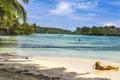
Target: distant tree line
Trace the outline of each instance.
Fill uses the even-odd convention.
[[[73,33],[69,30],[66,30],[58,28],[45,27],[40,27],[39,25],[36,29],[36,33],[40,33],[53,34],[70,34]]]
[[[88,26],[81,27],[77,27],[75,31],[73,31],[73,32],[69,30],[65,30],[63,29],[57,28],[43,27],[37,26],[36,31],[36,33],[41,33],[56,34],[68,34],[83,35],[89,35],[104,36],[120,36],[120,28],[118,27],[116,27],[112,25],[111,26],[107,26],[99,27],[101,26],[97,27],[99,26],[87,27]]]
[[[118,27],[116,27],[112,25],[113,26],[108,26],[100,27],[94,26],[90,28],[91,27],[85,27],[87,26],[81,27],[83,28],[77,27],[77,29],[71,34],[84,35],[92,35],[105,36],[120,36],[120,28]]]

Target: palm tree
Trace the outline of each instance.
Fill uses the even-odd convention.
[[[19,0],[1,0],[0,7],[0,16],[1,20],[3,17],[5,19],[6,17],[10,17],[8,16],[12,14],[11,13],[13,14],[14,12],[14,16],[19,17],[19,19],[22,19],[24,23],[25,22],[26,22],[27,17],[26,12],[24,8],[18,1]],[[25,3],[28,3],[29,0],[21,0]],[[3,16],[3,15],[4,15],[5,16]]]
[[[8,32],[9,31],[10,31],[12,27],[15,27],[13,26],[17,23],[18,25],[18,21],[21,20],[25,23],[26,23],[26,21],[27,17],[26,12],[24,8],[20,3],[18,0],[1,0],[0,3],[0,28],[3,29],[1,28],[6,28]],[[23,2],[27,4],[29,0],[22,0]]]

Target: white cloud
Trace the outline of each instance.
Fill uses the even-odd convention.
[[[91,2],[86,2],[88,1],[84,2],[83,1],[81,2],[82,1],[77,2],[73,1],[75,2],[68,1],[70,2],[66,1],[62,1],[57,4],[55,9],[50,10],[50,14],[54,15],[63,16],[66,18],[67,18],[77,21],[86,21],[84,22],[89,21],[90,21],[95,19],[96,15],[95,13],[83,13],[85,14],[76,12],[78,8],[79,10],[84,9],[86,9],[84,10],[94,8],[98,5],[98,0],[97,1]]]
[[[90,1],[92,2],[88,1],[90,2],[86,1],[81,1],[77,2],[73,1],[75,2],[68,1],[70,2],[66,1],[62,1],[58,3],[55,9],[50,10],[50,12],[51,14],[60,15],[72,14],[73,13],[78,9],[81,10],[81,9],[84,10],[82,9],[88,10],[86,9],[90,10],[88,9],[93,9],[97,7],[98,6],[98,2],[100,1],[96,0],[98,1]]]
[[[85,1],[87,2],[81,2],[76,4],[76,7],[79,9],[85,9],[96,8],[98,6],[98,2],[100,1],[89,2]]]
[[[69,2],[63,1],[58,4],[56,9],[50,10],[50,13],[59,15],[63,14],[61,15],[69,14],[74,12],[74,9],[72,8],[74,4]]]
[[[120,23],[119,25],[120,21],[119,19],[117,20],[109,21],[105,23],[103,23],[104,27],[106,24],[106,26],[110,26],[113,25],[119,27],[120,27]]]
[[[107,26],[112,26],[112,25],[116,26],[116,23],[110,22],[109,23],[105,23],[102,25]]]

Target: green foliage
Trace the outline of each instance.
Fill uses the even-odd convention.
[[[29,25],[28,23],[25,23],[21,25],[22,27],[23,34],[29,35],[30,34],[34,33],[36,30],[36,24]]]
[[[94,26],[91,28],[87,27],[83,27],[81,28],[77,27],[76,31],[73,32],[73,34],[87,35],[95,35],[108,36],[120,36],[120,28],[113,26],[108,26],[100,27]]]
[[[58,28],[52,28],[44,27],[40,27],[38,26],[36,30],[36,33],[42,33],[55,34],[71,34],[72,32],[71,31]]]
[[[36,29],[36,24],[30,25],[27,23],[26,24],[26,20],[27,16],[24,8],[18,1],[19,0],[1,0],[0,3],[0,34],[3,35],[28,35],[34,33]],[[21,0],[25,3],[28,3],[29,0]],[[23,21],[23,24],[20,24],[19,21]]]
[[[13,17],[18,17],[18,18],[23,20],[25,23],[27,15],[26,14],[25,10],[22,5],[17,1],[19,0],[1,0],[0,3],[0,19],[5,20],[10,19],[8,18],[12,16]],[[29,0],[21,0],[25,3],[28,3]]]
[[[27,23],[19,24],[19,22],[15,22],[12,26],[4,27],[1,25],[0,28],[0,34],[3,35],[29,35],[35,32],[36,30],[36,25],[34,24],[30,25]]]

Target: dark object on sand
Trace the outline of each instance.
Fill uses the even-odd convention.
[[[27,56],[25,59],[29,59]]]

